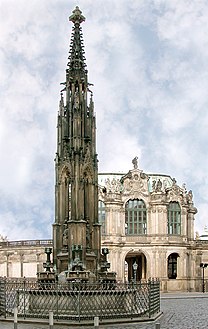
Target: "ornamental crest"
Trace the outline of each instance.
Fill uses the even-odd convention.
[[[147,196],[148,194],[148,176],[138,169],[134,169],[134,170],[127,172],[129,173],[122,178],[123,186],[123,194],[132,194],[139,193]]]

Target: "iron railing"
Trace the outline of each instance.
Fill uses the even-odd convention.
[[[84,320],[91,320],[96,316],[102,319],[134,318],[143,317],[151,317],[160,312],[160,284],[159,280],[152,279],[145,282],[126,284],[110,283],[97,283],[93,284],[77,282],[61,284],[57,282],[53,283],[41,283],[36,280],[26,279],[18,279],[0,278],[0,317],[9,317],[13,316],[14,308],[17,308],[19,317],[28,318],[48,318],[49,311],[53,311],[54,317],[56,319],[79,321]]]
[[[52,242],[54,242],[50,239],[46,240],[28,240],[10,241],[0,241],[0,246],[3,247],[13,247],[15,248],[19,246],[45,246],[49,245],[52,246]]]

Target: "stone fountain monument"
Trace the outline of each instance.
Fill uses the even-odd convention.
[[[67,280],[96,281],[115,281],[115,272],[106,272],[110,265],[107,261],[107,255],[108,251],[105,247],[101,254],[101,226],[98,220],[98,163],[96,151],[96,125],[92,92],[89,90],[88,73],[86,68],[81,23],[85,21],[85,17],[77,6],[68,20],[73,23],[73,28],[67,67],[66,72],[66,80],[62,83],[63,87],[59,107],[57,127],[57,149],[55,161],[55,172],[56,176],[55,193],[55,222],[53,225],[53,257],[54,273],[58,275],[65,275]]]

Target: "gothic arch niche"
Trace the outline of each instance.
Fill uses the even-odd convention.
[[[92,187],[93,177],[89,167],[88,166],[84,168],[83,173],[83,178],[84,186],[83,184],[84,194],[84,202],[85,206],[84,213],[84,217],[87,221],[89,220],[91,216],[90,217],[91,207],[91,203],[93,195]]]
[[[125,282],[131,282],[136,280],[137,281],[145,280],[147,275],[147,260],[145,255],[141,252],[130,251],[126,256],[125,259]],[[137,268],[135,270],[134,267],[135,263],[137,266]]]
[[[89,170],[85,170],[83,173],[84,182],[88,184],[91,184],[92,182],[92,176],[90,171]]]
[[[87,183],[91,184],[93,181],[93,171],[91,166],[89,165],[85,166],[84,165],[83,172],[83,178],[85,183]]]
[[[65,223],[69,220],[70,216],[70,209],[71,209],[70,205],[71,191],[70,176],[70,172],[68,167],[64,166],[62,169],[60,177],[60,196],[59,194],[60,200],[60,205],[61,205],[59,210],[60,212],[60,220],[63,225]]]

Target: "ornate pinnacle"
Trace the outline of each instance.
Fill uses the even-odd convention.
[[[84,20],[85,22],[85,18],[82,14],[81,16],[82,12],[77,5],[76,7],[72,12],[73,14],[69,17],[69,21],[71,21],[75,24],[76,24],[80,25]]]

